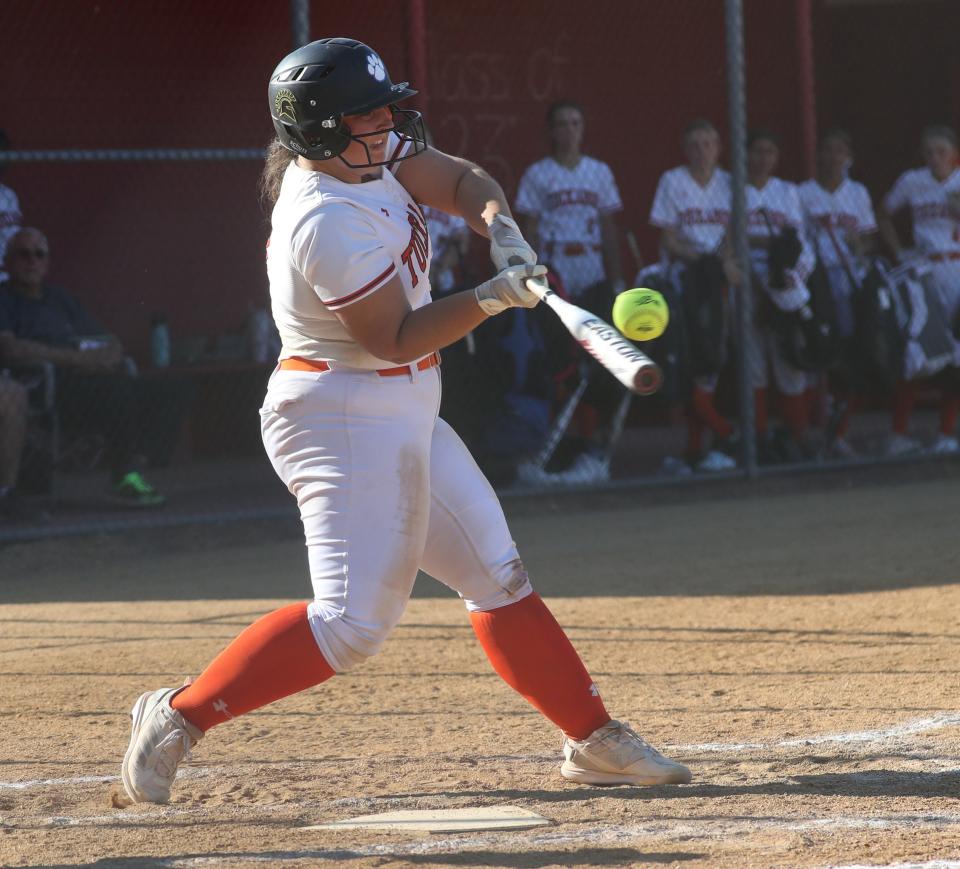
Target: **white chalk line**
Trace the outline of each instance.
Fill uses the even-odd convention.
[[[532,852],[566,844],[617,845],[622,846],[638,840],[717,840],[775,830],[791,832],[864,829],[887,830],[924,829],[940,830],[960,824],[960,814],[934,815],[867,817],[848,816],[800,820],[740,819],[727,821],[718,819],[696,823],[663,821],[625,825],[599,826],[565,830],[541,831],[534,834],[509,833],[509,840],[501,833],[455,837],[422,839],[412,842],[397,842],[333,849],[312,849],[269,851],[258,854],[230,853],[207,857],[169,858],[161,864],[176,869],[212,864],[223,861],[256,863],[309,859],[332,859],[345,860],[365,857],[417,855],[460,852],[475,848],[515,854],[517,837],[522,834],[524,850]],[[934,861],[927,864],[897,864],[893,867],[857,867],[857,869],[906,869],[915,865],[922,869],[960,869],[960,863]],[[833,869],[854,869],[854,867],[833,867]]]
[[[944,713],[939,715],[918,719],[883,729],[845,732],[784,740],[766,743],[707,743],[669,746],[671,751],[682,753],[710,752],[721,753],[734,753],[749,750],[760,750],[837,743],[841,744],[881,742],[960,725],[960,713]]]
[[[828,869],[960,869],[960,860],[940,860],[936,860],[921,862],[900,862],[892,864],[847,864],[828,867]]]
[[[683,754],[692,753],[736,753],[748,750],[764,750],[828,744],[848,744],[882,742],[943,729],[960,725],[960,713],[945,713],[894,725],[890,728],[827,734],[770,742],[677,744],[668,746],[670,751]],[[118,775],[84,776],[0,782],[0,790],[20,790],[119,781]],[[231,770],[231,767],[187,767],[181,773],[181,778],[202,777]],[[546,759],[539,756],[514,756],[510,759],[525,761]],[[304,767],[303,762],[295,762],[289,767]],[[275,767],[279,772],[284,765]]]

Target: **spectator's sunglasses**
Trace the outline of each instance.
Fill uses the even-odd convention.
[[[29,258],[44,259],[48,256],[48,250],[39,248],[30,249],[28,248],[19,248],[12,252],[16,256],[25,259]]]

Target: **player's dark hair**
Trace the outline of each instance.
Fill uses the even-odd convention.
[[[927,126],[922,130],[921,137],[921,141],[925,143],[930,140],[937,138],[944,139],[950,142],[954,148],[958,148],[958,137],[956,131],[948,125],[936,124]]]
[[[778,135],[768,128],[759,127],[749,130],[747,138],[747,148],[751,147],[756,141],[768,141],[780,148],[780,141]]]
[[[267,146],[264,166],[259,182],[259,186],[261,202],[267,204],[272,207],[278,199],[284,174],[290,163],[294,158],[292,152],[283,145],[277,137]]]
[[[686,142],[689,137],[694,133],[700,131],[706,131],[719,135],[716,126],[706,118],[698,117],[689,121],[684,127],[682,133],[682,142]]]
[[[553,128],[555,117],[562,109],[575,109],[585,120],[585,113],[583,107],[576,101],[569,99],[562,99],[554,102],[549,105],[546,112],[546,123],[548,128]]]
[[[826,130],[819,136],[819,145],[822,146],[830,141],[836,141],[841,142],[852,154],[853,150],[853,140],[851,134],[845,129],[838,127],[833,127]]]

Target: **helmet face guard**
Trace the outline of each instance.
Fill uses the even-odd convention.
[[[405,109],[398,109],[394,106],[390,106],[394,121],[392,126],[365,134],[353,135],[345,122],[341,120],[341,126],[348,140],[347,145],[351,141],[359,143],[365,151],[367,161],[356,164],[350,162],[340,154],[341,161],[351,168],[363,168],[387,165],[414,156],[427,148],[422,115],[415,110]],[[381,161],[374,161],[367,144],[364,140],[391,132],[395,133],[402,143],[411,143],[410,151],[401,157],[388,157]]]
[[[281,61],[271,77],[268,89],[271,116],[278,138],[287,149],[308,159],[320,161],[340,157],[352,142],[359,142],[365,151],[367,162],[356,164],[343,161],[353,169],[384,165],[408,158],[425,150],[426,144],[422,119],[419,112],[396,108],[396,103],[418,93],[405,83],[393,84],[381,59],[371,48],[353,39],[334,38],[316,41],[296,50]],[[393,126],[354,137],[343,116],[363,114],[388,105],[393,115]],[[365,139],[393,132],[413,146],[401,157],[374,162]]]

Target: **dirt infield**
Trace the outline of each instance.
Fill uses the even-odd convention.
[[[1,550],[3,604],[0,608],[0,865],[180,867],[247,864],[392,866],[888,866],[899,863],[960,868],[960,666],[960,606],[957,468],[949,464],[920,482],[886,479],[884,470],[849,481],[727,489],[620,493],[605,499],[565,498],[510,504],[512,526],[532,576],[585,658],[611,710],[695,771],[689,787],[600,789],[567,785],[558,777],[559,735],[493,676],[458,601],[426,578],[382,654],[357,671],[210,732],[184,770],[169,806],[122,806],[117,768],[128,737],[127,710],[141,690],[176,683],[200,667],[255,616],[306,591],[305,556],[296,527],[264,523],[16,545]],[[300,830],[303,825],[400,808],[449,808],[517,804],[554,820],[553,826],[523,832],[444,835]]]

